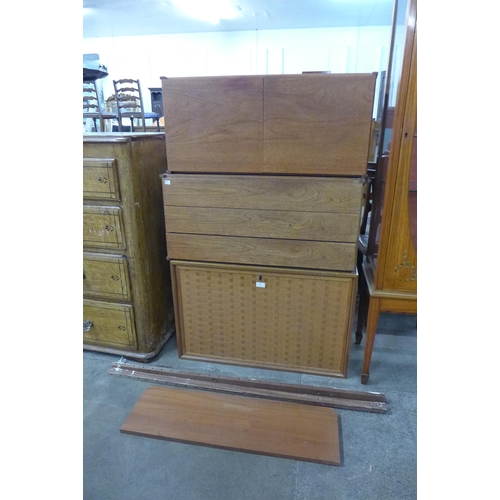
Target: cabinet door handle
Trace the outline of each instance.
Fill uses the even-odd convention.
[[[86,332],[90,330],[90,329],[93,325],[92,321],[88,320],[84,320],[83,323],[83,331]]]

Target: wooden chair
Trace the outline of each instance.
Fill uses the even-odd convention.
[[[158,132],[160,131],[159,114],[152,112],[144,112],[144,107],[141,89],[139,80],[129,79],[122,79],[118,80],[113,80],[118,114],[118,125],[120,133],[123,128],[123,118],[129,118],[131,122],[131,131],[135,132],[134,119],[141,120],[141,125],[145,133],[146,131],[145,119],[151,119],[156,123]]]
[[[105,132],[105,120],[110,119],[118,119],[117,115],[113,113],[104,112],[103,113],[95,81],[83,82],[83,120],[90,118],[93,119],[95,131],[98,131],[97,124],[97,120],[99,120],[99,132]]]
[[[357,252],[357,267],[359,278],[357,282],[361,284],[363,276],[363,271],[362,264],[367,253],[369,230],[370,215],[373,204],[373,197],[376,172],[376,163],[369,163],[367,169],[366,182],[364,196],[364,202],[358,239]]]

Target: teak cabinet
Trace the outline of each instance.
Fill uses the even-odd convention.
[[[347,375],[350,343],[357,285],[356,253],[369,143],[376,74],[341,75],[307,74],[297,75],[173,78],[162,78],[168,172],[162,175],[167,254],[171,264],[176,326],[179,355],[184,358],[343,377]]]
[[[164,111],[167,118],[165,125],[169,172],[228,173],[320,175],[365,175],[372,120],[372,111],[376,74],[365,74],[322,74],[172,78],[162,78]]]
[[[363,327],[366,321],[366,339],[361,381],[367,383],[376,330],[380,312],[415,314],[417,310],[417,242],[416,207],[417,192],[416,181],[417,159],[417,15],[416,0],[400,0],[396,2],[396,9],[406,9],[406,21],[404,25],[393,24],[393,38],[397,28],[406,31],[401,73],[389,75],[386,100],[396,100],[395,110],[385,106],[385,125],[382,138],[383,144],[378,161],[366,259],[363,265],[363,272],[356,337],[356,343],[361,343]],[[389,89],[397,90],[397,97],[389,94]],[[393,119],[387,115],[394,113]]]
[[[170,283],[170,271],[164,255],[165,237],[161,188],[158,184],[158,176],[165,171],[166,165],[164,134],[84,134],[83,139],[83,341],[85,349],[122,354],[138,360],[148,360],[154,357],[174,331],[173,306]]]

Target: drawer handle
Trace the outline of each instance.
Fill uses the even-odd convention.
[[[93,325],[92,321],[88,320],[84,320],[83,323],[83,330],[84,332],[88,332]]]
[[[98,182],[105,184],[108,182],[108,179],[105,177],[102,176],[98,178]]]
[[[106,224],[105,229],[106,231],[110,232],[114,231],[115,228],[113,226],[107,225]]]

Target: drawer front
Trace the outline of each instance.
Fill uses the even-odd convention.
[[[120,207],[97,207],[84,205],[83,210],[83,240],[84,246],[121,249],[125,249],[125,244],[122,211]]]
[[[83,199],[120,200],[117,167],[116,160],[112,159],[105,159],[83,158]]]
[[[303,212],[268,210],[229,209],[167,206],[165,210],[165,222],[168,233],[178,233],[265,238],[323,241],[356,242],[358,235],[358,228],[359,218],[358,214]]]
[[[89,300],[83,300],[83,336],[84,342],[104,344],[109,346],[126,347],[136,348],[136,334],[133,310],[132,305],[122,304],[116,304],[105,302]]]
[[[106,298],[116,300],[129,300],[131,299],[127,260],[124,256],[86,253],[84,251],[83,258],[83,289],[84,295],[89,297]]]
[[[331,242],[256,238],[250,238],[167,233],[167,249],[168,257],[172,259],[194,260],[196,261],[262,265],[345,271],[354,271],[356,261],[356,244]]]
[[[309,212],[348,213],[360,214],[363,191],[363,181],[361,177],[353,178],[292,177],[276,176],[248,176],[242,175],[234,176],[216,175],[164,174],[163,179],[163,197],[165,206],[175,206],[213,208],[296,211]]]
[[[176,302],[176,331],[179,337],[178,345],[181,357],[192,359],[207,360],[344,377],[347,371],[356,285],[356,275],[348,273],[324,273],[224,265],[204,265],[197,263],[172,261],[172,274],[174,278],[174,294]]]

